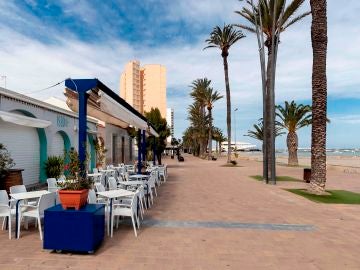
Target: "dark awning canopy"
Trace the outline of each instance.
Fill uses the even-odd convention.
[[[88,96],[87,101],[87,114],[100,120],[119,126],[123,128],[134,127],[142,130],[146,130],[151,135],[158,137],[158,134],[146,118],[123,99],[115,93],[109,88],[97,79],[67,79],[65,82],[66,89],[65,90],[65,95],[67,98],[67,105],[74,111],[78,112],[78,90],[81,86],[82,89],[90,89],[86,92]]]

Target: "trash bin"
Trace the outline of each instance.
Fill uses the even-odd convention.
[[[304,168],[303,179],[306,183],[310,183],[311,175],[311,168]]]

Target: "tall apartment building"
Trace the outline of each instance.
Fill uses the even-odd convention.
[[[143,113],[143,106],[141,86],[140,75],[140,61],[130,61],[125,65],[125,69],[121,75],[120,82],[120,96],[128,103],[141,113]]]
[[[167,139],[167,142],[170,143],[171,143],[172,138],[174,138],[174,109],[172,108],[167,108],[166,118],[167,124],[170,128],[170,135]]]
[[[139,61],[131,61],[125,65],[125,69],[121,75],[120,82],[120,96],[141,113],[143,114],[145,111],[149,111],[153,108],[159,108],[162,117],[166,117],[166,69],[164,66],[157,64],[151,64],[140,67]]]

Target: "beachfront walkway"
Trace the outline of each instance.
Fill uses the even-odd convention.
[[[159,194],[153,207],[146,213],[146,220],[140,230],[138,238],[134,237],[131,226],[123,226],[114,232],[113,239],[107,238],[101,248],[93,255],[58,254],[43,250],[36,229],[22,230],[22,237],[18,240],[8,240],[6,231],[0,231],[0,269],[165,269],[324,269],[360,269],[360,205],[331,205],[317,204],[281,189],[281,187],[301,187],[304,183],[281,183],[277,186],[266,185],[247,177],[261,173],[261,162],[239,160],[240,167],[233,168],[221,167],[225,160],[213,162],[201,160],[185,154],[185,163],[179,163],[175,160],[165,159],[169,166],[169,180],[159,188]],[[356,176],[329,172],[329,182],[330,188],[348,186],[357,191],[360,184],[356,184]],[[301,177],[301,168],[290,168],[278,166],[278,174]],[[345,178],[337,180],[339,184],[333,179],[339,176]]]

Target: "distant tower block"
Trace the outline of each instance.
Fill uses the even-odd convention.
[[[120,96],[126,100],[130,104],[141,113],[148,112],[153,108],[158,108],[163,118],[166,118],[166,69],[164,66],[157,64],[151,64],[140,67],[140,61],[131,61],[125,65],[125,69],[121,75],[120,82]]]
[[[143,105],[141,89],[140,82],[140,65],[139,61],[134,60],[127,63],[124,70],[121,75],[120,80],[120,96],[127,102],[137,110],[141,113],[143,113]]]
[[[167,139],[167,142],[170,143],[171,143],[172,138],[174,138],[174,109],[172,108],[167,108],[166,112],[166,118],[167,124],[170,128],[170,135]]]

